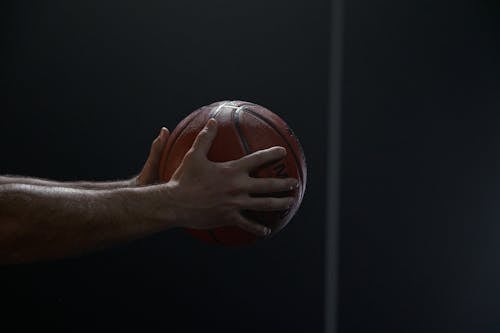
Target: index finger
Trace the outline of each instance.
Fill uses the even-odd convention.
[[[192,145],[192,149],[203,156],[207,155],[215,138],[217,134],[217,122],[215,118],[210,118],[207,122],[204,128],[199,132],[194,141]]]
[[[267,149],[259,150],[234,161],[235,166],[249,172],[258,167],[267,163],[278,160],[286,156],[286,149],[280,146],[276,146]]]

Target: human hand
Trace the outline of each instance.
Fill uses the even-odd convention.
[[[223,226],[234,225],[259,236],[268,236],[272,231],[268,228],[248,219],[241,214],[242,210],[270,211],[287,209],[294,202],[294,197],[253,197],[249,194],[259,194],[272,193],[292,190],[297,184],[297,180],[293,178],[254,178],[249,175],[252,170],[264,164],[283,158],[286,154],[286,150],[282,147],[274,147],[249,154],[237,160],[222,162],[213,162],[208,160],[207,156],[217,132],[217,123],[215,119],[210,119],[205,127],[197,136],[191,148],[187,153],[167,184],[169,192],[169,202],[172,206],[175,218],[175,224],[182,227],[198,229],[210,229]]]
[[[137,186],[151,185],[159,182],[159,166],[162,152],[168,140],[170,134],[168,128],[162,127],[158,136],[152,143],[149,155],[144,165],[142,170],[139,175],[134,178],[133,181]]]

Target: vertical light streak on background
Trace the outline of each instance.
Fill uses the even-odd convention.
[[[339,239],[338,233],[339,229],[340,197],[340,155],[341,147],[340,142],[341,136],[342,78],[343,28],[343,0],[332,0],[331,7],[330,62],[329,85],[329,115],[327,133],[327,180],[326,199],[325,254],[325,333],[336,333],[337,329],[337,279]]]

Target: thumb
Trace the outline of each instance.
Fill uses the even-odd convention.
[[[158,136],[153,142],[147,159],[140,173],[137,177],[137,185],[146,185],[151,184],[157,181],[158,177],[159,169],[159,165],[162,153],[167,142],[170,133],[166,127],[162,127]]]
[[[162,127],[160,131],[160,140],[162,141],[162,145],[163,145],[167,142],[170,135],[170,134],[169,130],[165,127]]]
[[[217,122],[214,118],[210,118],[207,123],[205,127],[199,132],[192,146],[192,150],[197,154],[201,154],[203,156],[207,155],[216,136],[217,132]]]
[[[153,142],[151,146],[150,152],[148,158],[148,160],[154,160],[159,159],[159,156],[167,142],[168,138],[170,134],[167,128],[163,127],[162,127],[158,136]]]

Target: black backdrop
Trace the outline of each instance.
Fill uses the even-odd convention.
[[[18,174],[62,180],[106,180],[127,178],[140,171],[151,142],[163,125],[171,129],[186,115],[197,107],[222,99],[243,99],[266,106],[282,116],[296,132],[306,152],[310,178],[302,208],[290,225],[274,239],[251,247],[230,250],[203,244],[176,230],[94,254],[47,263],[1,268],[1,327],[35,328],[76,332],[124,331],[145,332],[163,331],[176,332],[292,332],[321,331],[323,324],[323,250],[325,151],[327,106],[328,26],[328,1],[192,1],[2,1],[1,64],[0,174]]]
[[[285,231],[273,240],[254,247],[230,251],[202,244],[175,230],[96,254],[50,263],[0,268],[2,325],[33,326],[71,331],[122,331],[317,332],[323,329],[323,255],[325,154],[328,80],[330,10],[328,1],[228,1],[140,2],[109,1],[2,1],[1,70],[0,172],[53,178],[105,180],[130,176],[140,170],[150,143],[162,124],[172,128],[184,115],[200,105],[227,98],[247,99],[267,106],[284,116],[299,136],[307,153],[310,180],[302,209]],[[497,332],[500,324],[498,185],[500,82],[499,8],[496,0],[468,1],[384,1],[344,0],[342,103],[340,246],[338,296],[338,326],[340,332]]]
[[[498,1],[451,1],[345,0],[344,54],[341,190],[339,296],[339,332],[500,332],[500,171],[500,29],[500,9]]]

